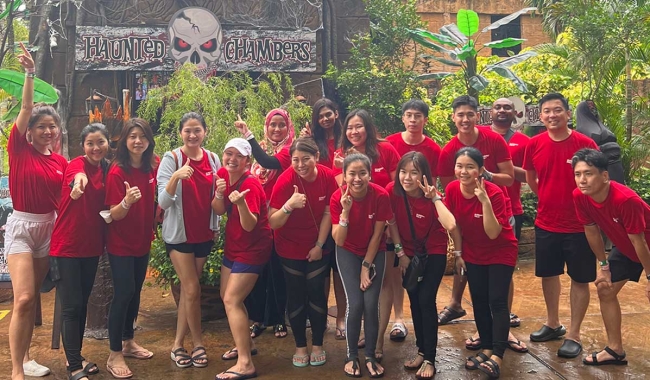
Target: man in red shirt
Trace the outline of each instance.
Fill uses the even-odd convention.
[[[466,95],[455,98],[452,104],[453,111],[452,118],[459,132],[442,149],[438,162],[438,174],[444,189],[454,179],[455,157],[456,152],[467,145],[477,149],[484,155],[485,179],[501,186],[509,186],[513,184],[514,178],[514,170],[508,148],[503,138],[486,127],[479,128],[476,124],[478,117],[478,103],[473,97]],[[461,308],[462,296],[467,283],[466,277],[455,273],[451,302],[439,314],[439,324],[445,324],[454,319],[460,318],[466,315],[466,311]]]
[[[621,313],[617,295],[624,285],[629,281],[638,282],[643,269],[649,281],[646,286],[645,295],[650,301],[650,252],[647,242],[650,235],[650,207],[635,192],[623,185],[609,180],[608,159],[603,153],[592,149],[582,149],[576,153],[572,160],[576,184],[578,188],[573,191],[573,198],[578,219],[583,224],[587,240],[599,262],[600,266],[595,283],[597,288],[603,320],[609,344],[602,351],[593,353],[582,361],[587,365],[627,365],[626,355],[622,345],[621,322]],[[614,247],[608,257],[605,251],[601,230],[612,240]]]
[[[567,100],[560,94],[550,92],[540,100],[540,119],[548,130],[531,138],[526,148],[523,167],[526,171],[527,182],[533,192],[538,195],[538,209],[535,225],[536,276],[542,278],[542,287],[547,309],[547,320],[541,329],[530,334],[531,342],[544,342],[568,335],[557,353],[559,357],[572,358],[577,357],[582,351],[580,340],[580,328],[589,304],[589,283],[596,279],[595,257],[589,246],[582,226],[578,220],[572,202],[572,192],[576,188],[571,163],[575,152],[583,148],[598,148],[590,138],[568,128],[568,122],[571,117]],[[568,334],[559,319],[559,303],[561,290],[560,275],[564,273],[565,263],[571,280],[571,329]]]

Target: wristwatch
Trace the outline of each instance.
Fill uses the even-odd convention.
[[[606,259],[602,261],[599,261],[599,264],[601,267],[609,265],[608,264],[608,260]]]
[[[369,268],[374,267],[374,264],[372,264],[364,260],[362,262],[362,266],[369,269]]]
[[[323,249],[324,248],[324,244],[319,241],[318,240],[315,244],[315,246],[321,248],[319,249]]]
[[[435,194],[437,195],[432,198],[432,203],[436,203],[434,202],[438,201],[443,199],[439,196],[441,195]]]

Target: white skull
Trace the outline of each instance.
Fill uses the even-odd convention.
[[[169,29],[170,56],[178,62],[183,63],[189,62],[197,65],[201,68],[209,67],[219,59],[222,53],[221,45],[222,41],[222,31],[220,23],[213,13],[203,8],[191,7],[182,9],[175,13],[170,22]]]

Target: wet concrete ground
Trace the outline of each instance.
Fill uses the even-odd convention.
[[[513,309],[522,319],[521,327],[513,329],[513,333],[529,346],[530,353],[518,354],[508,350],[502,368],[502,379],[643,379],[650,375],[650,304],[644,295],[645,279],[639,284],[627,283],[619,297],[623,314],[623,337],[629,365],[620,367],[610,366],[596,368],[583,365],[582,358],[592,351],[601,349],[607,343],[595,289],[592,284],[592,298],[582,330],[585,354],[573,360],[559,359],[555,353],[561,344],[561,340],[544,343],[530,343],[529,334],[540,327],[545,320],[545,308],[541,290],[541,281],[533,276],[533,260],[522,260],[515,274],[516,294]],[[228,369],[234,362],[223,362],[219,356],[233,345],[226,319],[204,324],[205,342],[210,360],[209,367],[201,369],[178,369],[169,358],[175,327],[175,303],[168,291],[155,287],[146,287],[143,291],[141,312],[138,322],[141,328],[136,334],[136,341],[156,354],[152,359],[144,361],[127,359],[135,379],[177,380],[186,379],[214,379],[215,374]],[[285,339],[277,339],[269,329],[255,340],[260,353],[253,358],[260,378],[289,380],[298,379],[346,379],[342,370],[345,356],[345,341],[334,340],[334,319],[330,318],[330,328],[326,333],[325,348],[328,353],[328,362],[322,367],[294,368],[290,362],[295,349],[291,334]],[[464,358],[472,353],[464,348],[464,340],[475,331],[468,291],[463,302],[469,315],[457,322],[440,328],[438,350],[436,379],[485,379],[486,375],[476,371],[471,372],[464,369]],[[32,345],[32,354],[38,362],[50,367],[54,373],[42,379],[66,379],[64,350],[50,350],[54,292],[43,295],[43,326],[36,328]],[[384,365],[387,379],[413,379],[415,374],[402,369],[403,362],[416,353],[412,324],[406,323],[410,331],[405,343],[392,342],[386,337]],[[108,352],[108,341],[85,339],[83,353],[88,359],[97,363],[102,371],[91,380],[113,379],[105,368]],[[7,335],[10,313],[0,321],[0,379],[8,379],[11,370]],[[569,328],[569,312],[568,277],[562,276],[563,288],[560,313],[562,322]],[[450,298],[452,278],[446,275],[438,295],[438,308],[443,307]],[[0,310],[11,310],[11,303],[0,304]],[[405,310],[408,316],[408,297],[405,298]],[[364,378],[368,377],[367,371],[363,371]],[[335,303],[331,295],[330,304]]]

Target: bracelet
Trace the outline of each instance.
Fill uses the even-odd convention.
[[[599,268],[603,271],[609,271],[610,267],[609,264],[607,265],[602,266]]]
[[[26,73],[33,74],[35,73],[35,68],[26,68],[25,71]]]
[[[405,254],[406,253],[402,250],[398,251],[396,251],[396,256],[399,258],[403,257]]]
[[[130,209],[131,205],[128,205],[125,200],[126,199],[123,199],[120,204],[121,204],[121,207],[126,210]]]
[[[249,130],[248,132],[244,134],[244,138],[247,140],[250,140],[255,138],[255,137],[252,132],[252,131]]]
[[[219,193],[220,192],[215,192],[215,198],[219,200],[223,200],[224,199],[224,195]]]
[[[440,195],[436,194],[436,196],[432,198],[432,203],[436,204],[434,203],[437,201],[441,201],[442,199]]]
[[[454,250],[453,252],[455,257],[462,257],[462,251],[460,250]]]
[[[31,79],[35,78],[35,73],[25,73],[25,77],[28,78],[33,78]]]
[[[318,240],[315,244],[315,246],[321,249],[325,248],[324,247],[324,243],[322,243],[319,241]]]
[[[347,228],[348,226],[349,221],[348,219],[340,218],[339,222],[339,226]]]
[[[600,264],[601,268],[608,265],[608,260],[606,259],[602,261],[599,261],[599,266]]]
[[[284,213],[288,215],[291,214],[292,211],[287,209],[286,206],[283,205],[281,209]]]
[[[395,243],[397,244],[394,244],[395,250],[395,252],[403,251],[403,245],[399,243]]]

